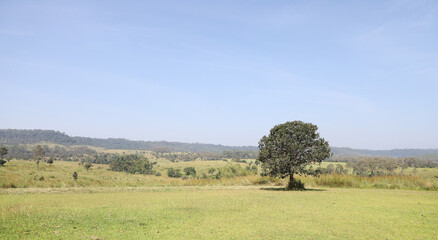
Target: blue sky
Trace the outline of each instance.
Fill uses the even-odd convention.
[[[320,134],[334,146],[379,149],[404,148],[438,148],[438,1],[192,1],[0,1],[0,101],[2,105],[0,128],[39,129],[55,129],[74,136],[107,137],[120,137],[139,140],[160,140],[238,145],[253,145],[275,125],[286,121],[301,120],[318,125]]]

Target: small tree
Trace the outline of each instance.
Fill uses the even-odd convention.
[[[337,164],[335,169],[335,173],[338,174],[344,174],[344,168],[341,164]]]
[[[195,177],[196,175],[196,171],[194,167],[187,167],[182,171],[184,171],[186,176],[191,176]]]
[[[78,179],[78,175],[77,172],[74,172],[73,175],[72,175],[74,180],[76,181]]]
[[[0,147],[0,166],[3,166],[6,162],[7,161],[3,160],[3,156],[7,154],[8,152],[7,148],[5,147]]]
[[[41,145],[37,145],[34,150],[33,153],[34,158],[37,164],[37,170],[39,170],[39,164],[40,162],[43,158],[45,154],[45,152],[42,146]]]
[[[51,158],[50,157],[47,161],[47,163],[51,164],[50,165],[54,163],[53,159]]]
[[[333,164],[329,164],[326,168],[326,173],[329,174],[333,174],[333,173],[335,170],[335,166]]]
[[[90,163],[86,163],[85,162],[84,167],[86,169],[87,173],[88,171],[93,165]]]
[[[308,165],[314,163],[319,163],[331,156],[331,152],[328,142],[321,138],[317,130],[317,126],[310,123],[305,123],[301,121],[295,121],[293,122],[288,122],[274,126],[270,131],[269,136],[263,136],[259,143],[259,157],[256,159],[262,163],[262,169],[264,173],[271,176],[284,178],[289,176],[289,182],[286,188],[288,190],[305,188],[301,183],[294,180],[294,174],[316,175],[317,171],[309,171]]]
[[[8,149],[5,147],[0,147],[0,159],[3,159],[4,156],[8,154]]]

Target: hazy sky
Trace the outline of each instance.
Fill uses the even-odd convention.
[[[286,121],[301,120],[318,125],[320,134],[334,146],[380,149],[401,148],[438,148],[438,1],[222,1],[76,1],[0,1],[0,128],[39,129],[55,129],[74,136],[105,137],[120,137],[139,140],[160,140],[211,143],[230,145],[253,145],[275,125]]]

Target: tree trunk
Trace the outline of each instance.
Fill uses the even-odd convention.
[[[294,183],[293,184],[294,180],[293,176],[294,174],[294,173],[290,173],[289,180],[289,182],[287,186],[286,190],[290,190],[293,189]]]

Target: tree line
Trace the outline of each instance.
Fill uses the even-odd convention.
[[[230,163],[222,167],[213,168],[209,168],[206,172],[199,174],[194,167],[185,167],[182,172],[181,169],[172,167],[167,169],[167,176],[169,177],[187,179],[191,178],[192,179],[213,179],[232,178],[240,176],[245,176],[254,175],[258,173],[258,169],[256,164],[250,163],[247,167],[243,167],[239,164],[232,164]]]
[[[346,167],[351,168],[353,173],[360,176],[373,176],[390,175],[394,175],[396,169],[401,169],[401,173],[402,172],[409,167],[416,169],[417,168],[434,168],[438,167],[438,163],[430,160],[423,160],[416,158],[404,158],[400,159],[386,158],[363,158],[356,161],[351,161],[347,162]]]
[[[156,158],[163,158],[172,162],[185,161],[185,162],[190,161],[203,160],[203,161],[230,160],[237,162],[247,162],[243,159],[253,159],[257,158],[258,152],[250,150],[243,151],[237,150],[228,150],[221,152],[173,152],[168,149],[163,149],[154,149],[153,153]]]
[[[256,146],[228,146],[212,144],[194,143],[171,142],[165,141],[136,141],[120,138],[109,138],[105,139],[85,137],[72,137],[62,132],[51,130],[30,130],[8,129],[0,129],[0,145],[35,144],[51,143],[65,146],[82,145],[112,149],[143,150],[151,150],[159,148],[165,148],[170,149],[175,152],[221,152],[225,150],[257,150]]]

